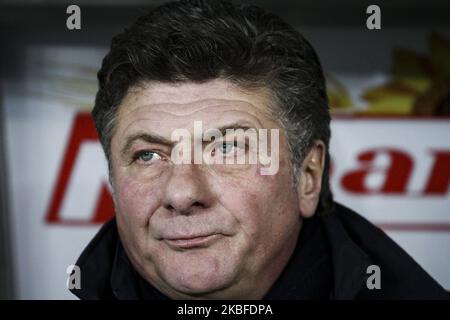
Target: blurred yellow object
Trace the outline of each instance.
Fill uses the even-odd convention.
[[[394,49],[393,55],[392,78],[389,83],[373,88],[369,89],[362,94],[362,98],[369,103],[367,108],[357,113],[370,114],[411,115],[433,116],[450,115],[450,41],[440,34],[432,33],[429,38],[428,45],[430,51],[430,55],[424,55],[403,49]]]
[[[329,106],[333,111],[337,111],[338,108],[340,112],[343,109],[348,109],[353,108],[353,104],[350,96],[344,85],[331,75],[327,74],[326,76],[327,82],[327,93],[329,101]]]

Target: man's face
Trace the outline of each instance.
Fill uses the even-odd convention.
[[[143,277],[162,292],[173,298],[261,298],[268,290],[285,266],[295,247],[300,227],[298,195],[292,183],[292,173],[285,133],[268,112],[269,95],[263,91],[250,93],[239,89],[224,80],[215,80],[201,84],[190,83],[178,84],[151,83],[130,91],[121,104],[111,145],[111,170],[119,232],[126,251],[135,267]],[[176,143],[171,140],[174,130],[185,129],[193,133],[195,121],[201,121],[203,131],[214,128],[236,128],[279,129],[279,171],[272,175],[261,175],[261,164],[233,164],[195,163],[174,164],[171,160],[171,152]],[[210,149],[215,155],[238,152],[233,144],[224,146],[223,141],[218,141],[217,148]],[[229,142],[229,136],[222,139]]]

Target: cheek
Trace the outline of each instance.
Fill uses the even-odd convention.
[[[119,176],[114,179],[115,195],[115,201],[117,214],[121,216],[123,220],[127,221],[128,224],[143,226],[147,225],[149,219],[153,213],[158,207],[159,203],[158,188],[149,183],[145,183],[142,181],[138,181],[129,176]]]
[[[216,184],[218,187],[217,194],[220,195],[220,202],[227,210],[233,214],[248,238],[248,240],[257,243],[265,243],[273,241],[274,237],[279,237],[281,233],[290,228],[294,228],[299,219],[296,193],[292,186],[290,172],[287,170],[281,170],[275,175],[261,175],[258,165],[254,169],[238,177],[231,177],[223,178]]]

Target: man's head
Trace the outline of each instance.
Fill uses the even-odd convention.
[[[283,270],[295,247],[302,219],[329,210],[332,202],[328,186],[328,170],[329,116],[324,80],[320,64],[313,49],[300,34],[276,16],[254,7],[236,7],[227,2],[209,1],[183,1],[164,5],[137,20],[133,26],[115,37],[99,73],[99,89],[93,114],[102,145],[108,159],[119,232],[127,254],[140,274],[161,291],[172,298],[261,298]],[[180,129],[193,133],[195,121],[201,121],[205,130],[223,128],[279,130],[279,168],[275,175],[261,175],[262,164],[174,164],[170,154],[177,145],[170,139],[173,132]],[[251,148],[241,148],[227,136],[215,142],[207,155],[226,157],[242,152],[251,154]]]

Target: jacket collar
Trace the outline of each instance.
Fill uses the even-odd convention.
[[[334,299],[341,300],[354,299],[366,283],[367,275],[367,266],[373,264],[368,256],[353,240],[335,214],[332,213],[325,216],[321,217],[331,250],[333,265],[334,289]]]

